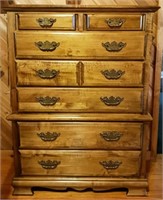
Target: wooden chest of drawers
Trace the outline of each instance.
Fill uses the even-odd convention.
[[[58,189],[73,188],[79,190],[90,188],[94,190],[106,190],[116,188],[128,188],[128,195],[145,195],[148,188],[148,164],[150,160],[151,144],[151,128],[153,99],[151,95],[153,91],[152,87],[154,83],[151,78],[153,74],[151,50],[155,36],[153,30],[152,24],[154,13],[158,8],[157,6],[141,7],[114,7],[104,6],[99,8],[95,7],[70,6],[66,7],[44,6],[28,7],[10,6],[12,12],[8,12],[9,28],[9,56],[11,80],[12,108],[13,112],[7,119],[12,120],[15,158],[15,176],[13,180],[14,194],[32,195],[31,188],[36,187]]]

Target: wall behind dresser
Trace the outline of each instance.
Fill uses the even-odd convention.
[[[8,60],[7,56],[8,52],[7,45],[7,16],[4,14],[0,14],[0,53],[1,57],[0,62],[0,102],[1,112],[0,116],[1,116],[0,130],[1,134],[0,133],[1,140],[1,144],[0,148],[4,150],[8,150],[12,149],[12,141],[11,128],[11,124],[10,122],[6,120],[6,116],[10,113],[10,99],[9,86],[8,65]],[[160,46],[160,50],[162,53],[163,45],[163,40],[161,39],[163,34],[163,0],[159,0],[159,4],[162,8],[159,12],[159,27],[158,38],[158,42]],[[15,3],[19,4],[20,3],[27,4],[31,4],[31,3],[35,4],[40,3],[53,4],[62,4],[64,5],[65,0],[38,0],[22,0],[15,0]],[[83,4],[96,4],[100,2],[108,4],[109,0],[82,0]],[[142,2],[142,0],[126,0],[125,3],[126,5],[130,4],[135,5],[140,3],[138,2]],[[111,0],[113,1],[109,1],[114,5],[116,5],[116,3],[122,3],[122,1],[120,0],[115,0],[117,1]],[[150,2],[154,1],[156,0],[152,0]],[[148,2],[148,0],[145,1]]]

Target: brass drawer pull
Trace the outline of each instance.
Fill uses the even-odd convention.
[[[51,97],[47,96],[45,97],[36,97],[36,99],[41,105],[46,106],[52,106],[56,104],[58,100],[59,102],[60,98],[58,97],[59,98],[55,97]]]
[[[118,28],[122,26],[124,24],[125,20],[126,19],[118,18],[108,18],[110,19],[106,19],[105,21],[109,27],[114,28]]]
[[[42,51],[53,51],[61,44],[59,43],[54,42],[56,41],[51,42],[47,41],[43,42],[39,41],[40,42],[35,42],[35,45]]]
[[[109,97],[100,97],[100,99],[105,105],[110,106],[116,106],[120,104],[124,99],[125,98],[111,96]]]
[[[36,20],[42,28],[48,28],[52,27],[52,26],[56,21],[56,19],[44,17],[45,18],[40,18],[36,19]]]
[[[43,167],[41,168],[48,169],[54,169],[62,162],[58,161],[54,160],[54,161],[49,160],[45,161],[42,160],[37,162]]]
[[[114,170],[118,168],[119,168],[119,166],[123,163],[120,161],[114,161],[110,160],[108,161],[100,161],[99,163],[107,170]]]
[[[127,44],[122,42],[119,42],[119,43],[115,41],[111,42],[110,44],[110,42],[102,43],[102,45],[107,51],[112,52],[118,52],[122,50]]]
[[[113,69],[112,70],[108,71],[110,70],[105,70],[100,72],[105,76],[106,79],[116,79],[116,80],[120,78],[124,73],[125,75],[125,71],[123,71],[119,70],[117,71]]]
[[[41,69],[37,71],[36,69],[36,73],[40,78],[45,79],[52,79],[56,77],[60,72],[61,71],[51,70],[47,69],[43,70],[42,71]]]
[[[60,133],[52,132],[45,132],[47,133],[42,132],[41,133],[37,133],[37,134],[41,139],[42,140],[45,142],[54,141],[60,136]]]
[[[100,134],[100,135],[104,140],[109,141],[116,141],[120,140],[120,138],[124,135],[116,131],[105,131],[101,133]]]

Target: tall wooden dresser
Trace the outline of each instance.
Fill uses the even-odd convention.
[[[158,5],[148,5],[147,1],[129,1],[138,3],[131,5],[114,5],[112,1],[107,0],[108,4],[95,5],[95,3],[84,5],[82,1],[72,5],[73,1],[69,1],[63,5],[15,5],[10,1],[4,5],[3,9],[8,15],[8,39],[12,113],[8,118],[12,123],[14,145],[15,167],[15,175],[13,179],[14,195],[33,195],[32,188],[37,187],[63,190],[69,188],[80,190],[88,188],[98,191],[120,188],[128,188],[128,195],[146,195],[148,188],[148,176],[150,165],[152,140],[156,139],[151,127],[153,118],[155,71],[155,29],[153,25],[155,13],[158,9]]]

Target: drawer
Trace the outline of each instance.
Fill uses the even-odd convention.
[[[82,86],[121,86],[119,87],[126,86],[132,86],[143,87],[143,79],[144,63],[140,62],[129,62],[115,61],[117,62],[109,61],[111,62],[103,61],[81,61],[83,62],[73,61],[70,62],[66,61],[36,61],[38,60],[30,61],[26,60],[20,61],[20,60],[16,62],[17,74],[17,85],[20,86]]]
[[[142,112],[142,99],[143,89],[136,88],[126,89],[120,88],[122,89],[116,88],[78,88],[80,89],[74,88],[18,88],[18,110],[21,112],[80,112],[117,112],[134,113],[138,113]]]
[[[118,31],[119,30],[133,30],[131,31],[138,30],[143,30],[144,28],[144,15],[136,14],[126,14],[128,13],[122,14],[109,14],[106,13],[102,14],[89,14],[85,15],[86,21],[86,29],[89,30],[110,30],[108,31],[114,30]]]
[[[120,149],[141,149],[141,145],[143,129],[143,123],[134,123],[98,122],[38,122],[20,122],[18,123],[20,138],[20,148],[37,149]]]
[[[76,28],[76,16],[75,14],[65,13],[64,14],[50,13],[19,13],[17,14],[18,18],[18,28],[21,30],[25,29],[28,30],[45,30],[49,29],[54,30],[75,30]]]
[[[36,60],[32,61],[25,60],[21,61],[17,61],[16,63],[17,73],[17,85],[20,86],[30,86],[28,85],[35,86],[78,86],[77,66],[77,62],[57,61],[38,61]]]
[[[144,60],[144,42],[145,36],[144,32],[136,31],[135,32],[127,31],[123,32],[120,34],[115,31],[113,32],[95,32],[97,33],[89,32],[55,32],[43,31],[39,32],[33,31],[18,31],[15,33],[16,41],[16,58],[32,58],[51,59],[49,58],[58,59],[69,59],[76,58],[81,59],[86,59],[90,58],[95,59],[125,59]]]
[[[76,150],[58,150],[54,151],[48,150],[20,150],[21,158],[21,175],[42,175],[49,176],[47,175],[62,176],[69,176],[73,177],[82,176],[110,177],[108,176],[116,177],[120,176],[121,177],[139,177],[139,170],[141,163],[141,153],[138,151],[96,151],[82,150],[84,151]]]
[[[134,62],[112,61],[95,61],[97,62],[91,61],[86,61],[81,63],[83,63],[83,81],[82,85],[85,86],[116,86],[120,87],[125,86],[133,86],[142,87],[144,80],[143,82],[144,63],[140,62]],[[82,74],[82,69],[81,72]]]

